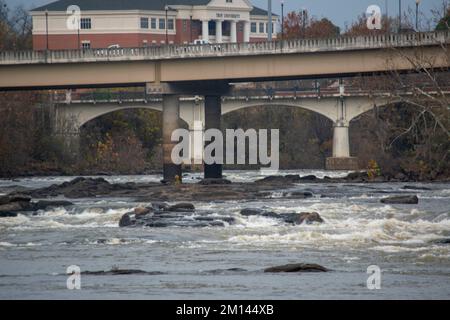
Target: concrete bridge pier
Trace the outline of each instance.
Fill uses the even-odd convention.
[[[221,130],[221,116],[222,112],[221,103],[221,99],[220,95],[205,95],[205,130],[214,129]],[[219,179],[223,177],[222,171],[224,165],[215,163],[213,164],[208,164],[204,163],[204,179]],[[205,142],[205,147],[212,142]]]
[[[190,134],[189,147],[189,162],[185,163],[185,166],[189,166],[192,171],[203,171],[203,149],[204,145],[203,141],[204,123],[204,105],[202,101],[196,99],[195,101],[181,102],[180,107],[180,116],[188,125],[189,130]]]
[[[80,126],[78,122],[78,118],[76,115],[69,113],[67,109],[56,105],[54,107],[52,119],[52,132],[53,136],[57,138],[57,141],[59,141],[62,147],[65,160],[70,163],[77,163],[80,159]]]
[[[340,79],[340,96],[339,101],[336,107],[337,109],[337,119],[334,123],[333,130],[333,146],[332,157],[326,159],[326,170],[359,170],[358,158],[350,156],[349,126],[349,122],[353,117],[353,113],[356,105],[351,104],[347,106],[344,95],[345,90],[342,79]]]
[[[165,94],[163,97],[163,179],[167,182],[173,182],[177,181],[177,176],[180,182],[181,181],[182,175],[182,168],[181,164],[174,164],[172,160],[172,150],[177,144],[177,142],[172,142],[171,138],[172,136],[172,132],[179,128],[180,120],[180,115],[179,96],[172,94]]]
[[[336,122],[333,128],[333,136],[332,157],[326,159],[326,170],[359,170],[358,158],[350,156],[349,129],[348,123],[342,123]]]

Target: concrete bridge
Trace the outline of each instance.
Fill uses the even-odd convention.
[[[196,46],[169,46],[144,48],[77,50],[37,52],[0,52],[0,91],[23,89],[84,88],[136,86],[145,87],[147,93],[161,95],[161,101],[142,103],[64,106],[58,107],[58,119],[60,131],[71,132],[75,138],[80,127],[88,121],[103,114],[119,109],[144,107],[163,110],[163,134],[164,178],[172,181],[176,175],[181,176],[181,166],[173,164],[171,160],[171,151],[175,145],[171,140],[171,134],[177,128],[180,116],[185,119],[192,130],[194,115],[204,124],[203,129],[220,128],[220,118],[222,114],[241,108],[258,105],[283,105],[303,108],[317,112],[332,120],[334,125],[333,157],[327,161],[330,168],[353,168],[356,162],[349,154],[348,129],[350,120],[376,105],[384,105],[387,99],[380,97],[378,101],[368,97],[344,96],[317,99],[305,97],[298,99],[283,96],[276,99],[257,99],[221,98],[230,94],[230,83],[239,82],[340,77],[380,74],[392,71],[403,72],[417,69],[413,62],[419,56],[423,61],[427,61],[435,68],[448,68],[450,64],[447,51],[450,43],[450,31],[425,33],[395,34],[327,39],[308,39],[276,42],[219,44]],[[205,165],[205,178],[217,178],[222,176],[221,165]],[[202,105],[179,97],[194,95],[203,96]],[[60,123],[66,123],[73,120],[72,129],[68,130]]]
[[[142,86],[150,84],[149,88],[166,93],[158,85],[162,83],[183,83],[219,81],[231,82],[246,81],[258,81],[326,77],[337,77],[384,72],[393,70],[404,71],[414,68],[407,58],[414,58],[420,49],[420,54],[426,61],[432,61],[435,67],[448,67],[449,61],[443,46],[447,47],[450,42],[450,31],[423,33],[397,34],[319,39],[290,40],[274,42],[171,46],[136,48],[48,51],[0,52],[0,90],[116,86]]]
[[[246,91],[235,92],[230,96],[223,96],[218,102],[215,98],[215,103],[220,103],[220,116],[244,108],[259,106],[284,106],[300,108],[321,114],[333,122],[333,156],[327,159],[326,167],[329,169],[354,170],[358,169],[358,160],[350,155],[349,134],[349,127],[351,120],[366,112],[371,110],[376,106],[381,106],[398,101],[387,94],[369,95],[369,93],[358,90],[345,92],[344,86],[335,90],[329,89],[321,92],[320,96],[313,92],[277,92],[273,95],[264,95],[264,90],[251,90],[249,95]],[[69,91],[66,95],[57,97],[55,125],[56,134],[63,135],[73,153],[78,154],[79,136],[81,127],[88,122],[98,117],[118,110],[135,109],[149,109],[164,112],[164,98],[146,97],[140,93],[117,94],[112,97],[96,98],[88,93],[71,95]],[[206,119],[208,99],[197,96],[195,97],[184,97],[172,102],[178,104],[179,118],[185,121],[191,132],[204,132]],[[195,148],[191,140],[191,155],[192,163],[198,163],[202,158],[201,148]]]

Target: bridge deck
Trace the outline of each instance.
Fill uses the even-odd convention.
[[[343,36],[335,38],[315,39],[305,39],[251,43],[230,43],[222,44],[153,46],[145,48],[123,48],[75,50],[41,51],[22,51],[0,52],[0,65],[74,63],[124,61],[139,61],[145,60],[152,61],[176,59],[245,56],[298,53],[307,53],[337,51],[346,51],[421,46],[426,46],[450,43],[450,32],[446,31],[435,32],[360,36]]]

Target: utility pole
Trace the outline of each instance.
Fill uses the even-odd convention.
[[[399,27],[398,32],[401,33],[402,25],[402,11],[401,0],[399,0]]]
[[[269,19],[268,26],[268,41],[272,41],[272,7],[272,0],[268,0],[268,21]]]

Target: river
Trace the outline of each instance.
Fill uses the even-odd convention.
[[[437,241],[450,238],[450,183],[391,183],[363,184],[310,183],[297,185],[289,190],[313,191],[314,197],[300,200],[286,199],[276,192],[264,200],[245,201],[193,202],[198,210],[234,216],[236,223],[220,227],[192,228],[173,227],[159,228],[118,228],[118,221],[124,213],[147,203],[137,203],[130,199],[98,198],[79,199],[72,201],[76,204],[72,209],[57,208],[46,211],[39,211],[37,215],[0,218],[0,299],[297,299],[450,299],[450,245]],[[265,208],[278,212],[294,212],[315,211],[320,213],[326,223],[307,225],[290,225],[274,219],[258,216],[245,217],[238,214],[242,208]],[[66,286],[66,268],[75,264],[83,271],[110,270],[114,268],[143,270],[153,273],[124,275],[81,275],[81,290],[68,290]],[[0,180],[0,195],[25,188],[39,188],[71,180],[71,177],[36,177],[13,180]],[[317,263],[333,270],[326,273],[294,273],[276,274],[264,273],[263,268],[297,262]],[[388,194],[417,194],[420,200],[418,205],[391,205],[380,203],[380,199]],[[367,269],[372,264],[381,268],[381,288],[373,291],[367,288]],[[160,180],[158,175],[142,176],[117,176],[105,177],[109,182],[151,182]],[[259,172],[228,171],[224,173],[231,181],[248,182],[262,177]],[[281,173],[314,174],[320,177],[331,173],[317,170],[298,170]],[[189,174],[184,178],[187,183],[198,182],[199,174]],[[419,190],[404,190],[405,184]],[[334,176],[345,175],[347,172],[336,172]]]

